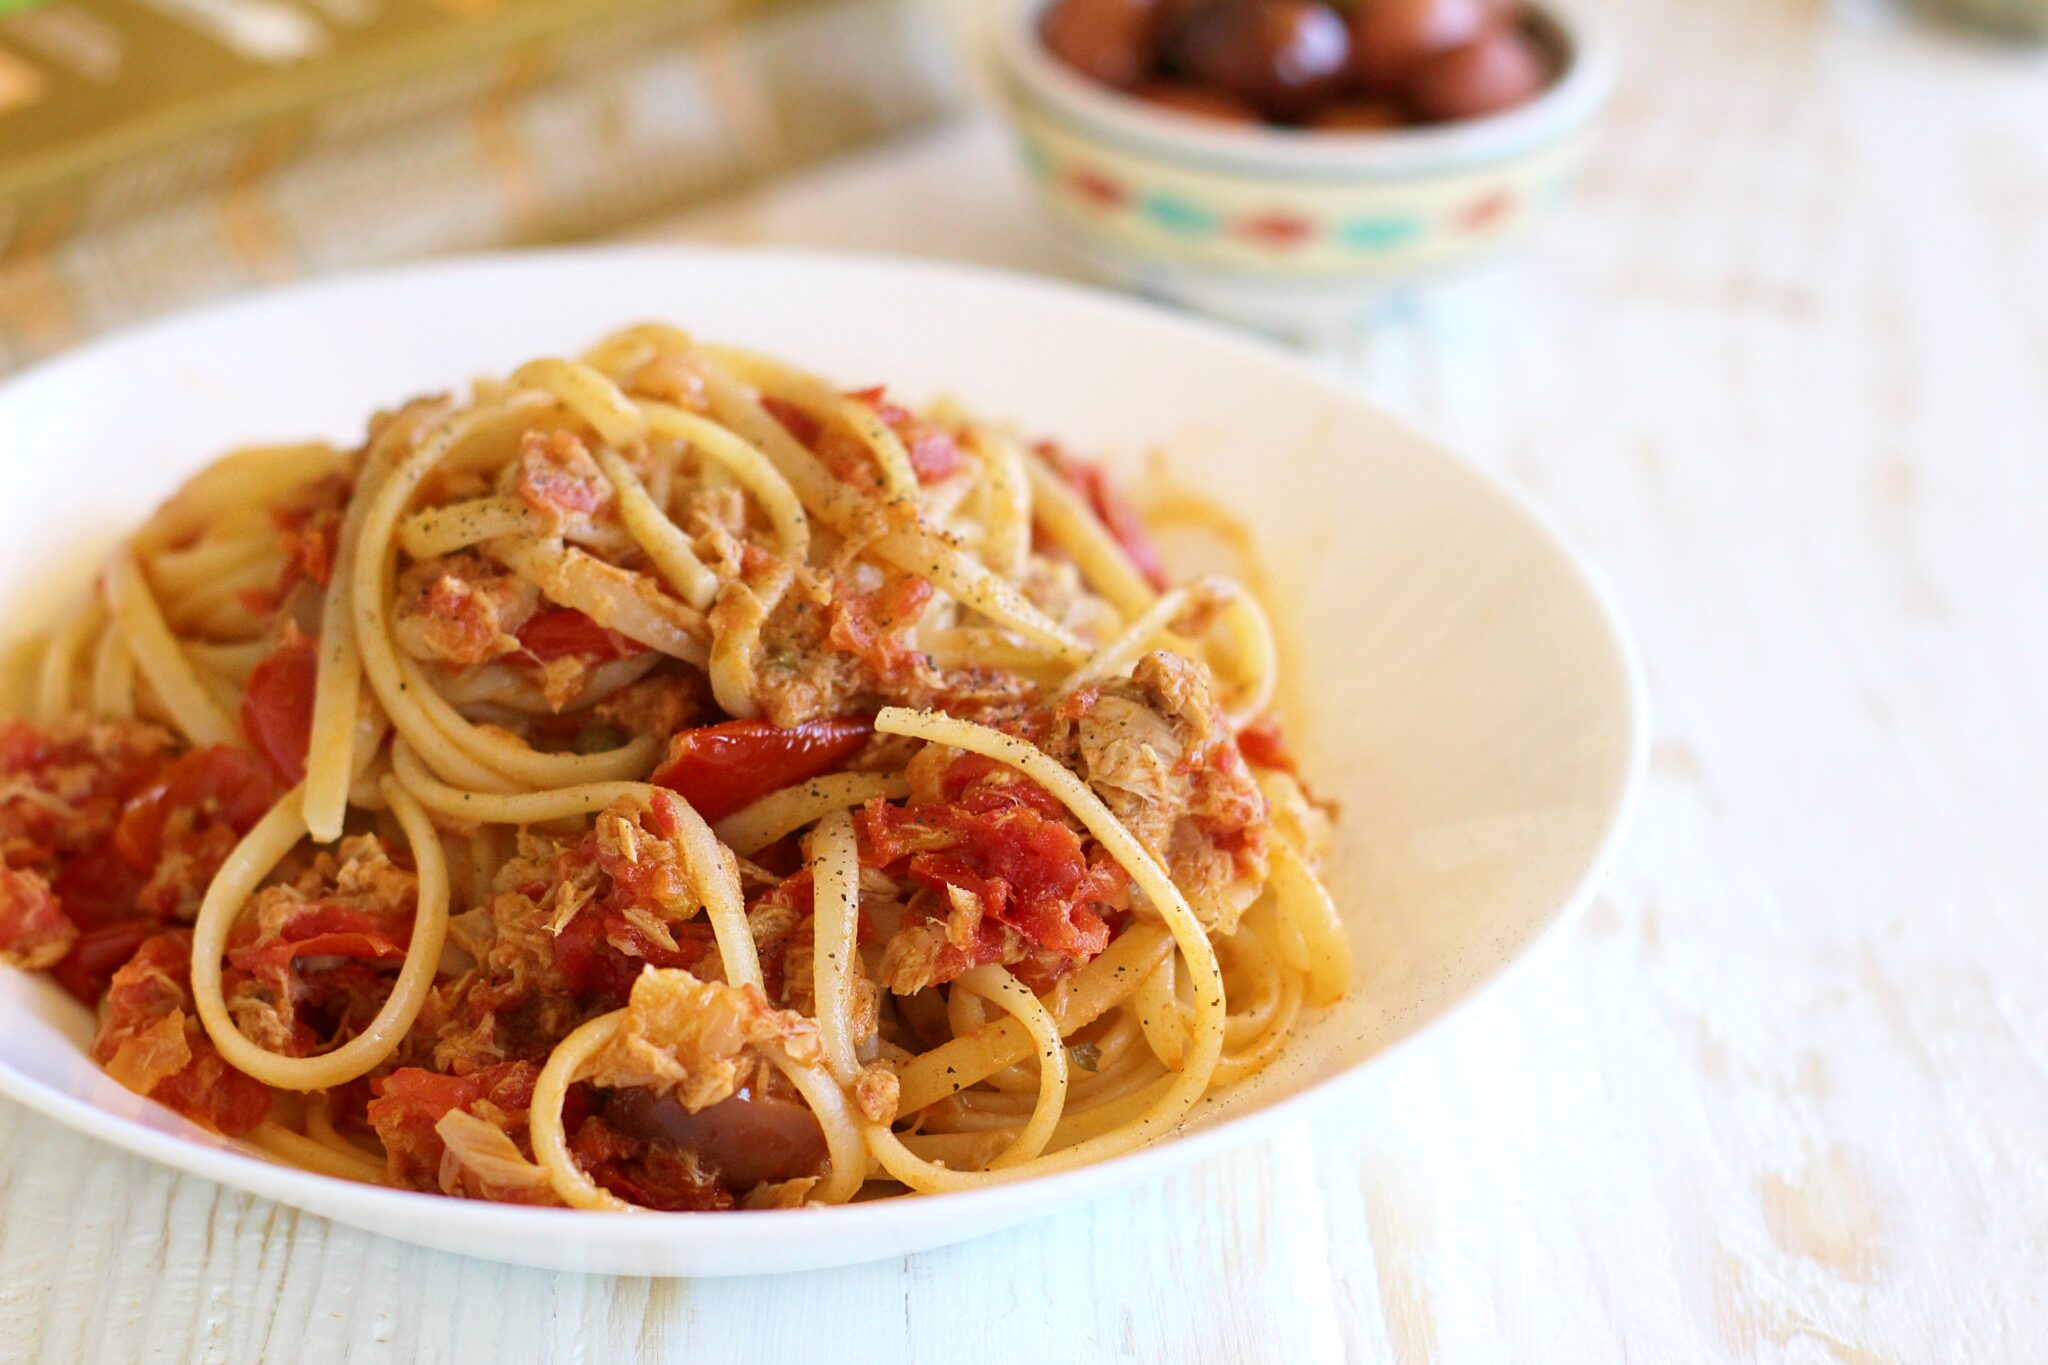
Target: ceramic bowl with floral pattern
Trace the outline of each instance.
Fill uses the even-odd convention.
[[[1428,278],[1498,252],[1518,240],[1569,188],[1613,79],[1613,60],[1597,34],[1548,6],[1534,10],[1529,30],[1554,61],[1555,76],[1540,96],[1510,111],[1463,122],[1371,132],[1339,132],[1225,123],[1162,108],[1100,85],[1060,63],[1038,38],[1045,0],[1017,4],[999,31],[999,80],[1027,166],[1057,227],[1088,268],[1111,283],[1284,335],[1313,335],[1346,326],[1392,287]]]

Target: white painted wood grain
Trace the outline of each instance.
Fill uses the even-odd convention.
[[[1582,194],[1521,264],[1399,306],[1329,363],[1540,494],[1603,568],[1641,636],[1657,708],[1657,765],[1624,862],[1587,920],[1468,1017],[1276,1140],[1022,1229],[922,1257],[800,1278],[674,1284],[542,1274],[419,1251],[162,1171],[0,1106],[0,1361],[891,1360],[2016,1362],[2048,1359],[2048,435],[2048,61],[1797,0],[1607,0],[1628,64],[1610,135]],[[1057,270],[995,129],[981,123],[889,150],[659,229],[655,235],[863,246]]]

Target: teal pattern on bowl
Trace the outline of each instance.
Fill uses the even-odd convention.
[[[1169,194],[1153,194],[1141,198],[1138,209],[1168,232],[1198,237],[1213,234],[1219,228],[1219,220],[1211,213],[1188,201]]]

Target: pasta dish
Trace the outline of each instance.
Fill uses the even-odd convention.
[[[23,655],[0,737],[0,961],[43,972],[98,1012],[91,1054],[119,1084],[275,1158],[330,1175],[461,1197],[598,1210],[776,1208],[965,1189],[1101,1160],[1173,1131],[1205,1095],[1270,1065],[1304,1013],[1343,995],[1351,966],[1342,927],[1318,876],[1331,814],[1305,791],[1275,715],[1279,654],[1260,602],[1231,577],[1170,583],[1145,521],[1098,466],[941,404],[913,413],[879,388],[848,392],[780,361],[649,324],[614,334],[579,359],[539,359],[463,395],[421,398],[374,417],[359,449],[313,444],[238,449],[200,472],[114,552],[80,607]],[[1219,517],[1185,496],[1156,509],[1167,520]]]

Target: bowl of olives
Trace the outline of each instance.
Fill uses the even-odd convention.
[[[1494,255],[1521,238],[1568,189],[1612,82],[1613,62],[1600,37],[1550,4],[1518,0],[1023,0],[1000,32],[1000,83],[1026,160],[1056,225],[1092,272],[1120,285],[1282,334],[1310,337],[1348,326],[1388,291]]]

